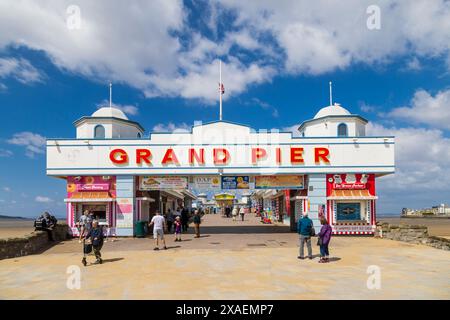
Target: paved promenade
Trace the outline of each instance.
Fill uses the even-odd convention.
[[[296,234],[290,233],[287,227],[261,225],[256,218],[247,216],[247,221],[233,221],[217,215],[208,215],[204,220],[201,239],[195,239],[191,231],[184,235],[182,242],[173,242],[173,235],[167,235],[169,250],[153,251],[152,239],[121,239],[106,242],[103,249],[104,265],[91,264],[84,268],[81,264],[81,245],[75,240],[60,243],[42,254],[0,261],[0,299],[96,299],[326,299],[450,299],[450,252],[440,250],[425,246],[371,238],[333,237],[330,249],[333,262],[326,264],[317,263],[318,259],[302,261],[297,259],[298,251]],[[81,267],[81,289],[68,289],[66,284],[69,276],[66,272],[70,265]],[[381,289],[367,289],[367,267],[377,265],[381,273]],[[318,246],[313,246],[314,253],[318,254]]]

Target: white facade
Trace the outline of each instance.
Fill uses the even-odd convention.
[[[124,139],[141,138],[144,132],[143,128],[137,123],[129,120],[123,112],[117,108],[107,107],[102,107],[91,115],[90,117],[83,117],[75,122],[76,134],[77,139]],[[102,130],[104,134],[101,134]]]

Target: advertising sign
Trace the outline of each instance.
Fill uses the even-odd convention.
[[[255,176],[255,188],[258,189],[304,189],[304,175],[268,175],[266,176]]]
[[[89,192],[102,191],[109,191],[113,194],[115,194],[115,177],[105,176],[68,176],[67,179],[67,189],[68,197],[71,197],[72,193],[76,192],[91,191]]]
[[[188,182],[186,177],[180,177],[176,176],[170,177],[148,176],[144,176],[139,178],[139,186],[140,190],[147,190],[170,189],[187,189]]]
[[[197,176],[193,177],[193,187],[197,189],[220,189],[221,187],[221,181],[220,176]]]
[[[332,190],[369,190],[370,195],[375,195],[375,174],[327,174],[327,196],[329,196]]]
[[[249,189],[250,187],[250,181],[249,176],[222,176],[221,184],[221,188],[224,189]]]

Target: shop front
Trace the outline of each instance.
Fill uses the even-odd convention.
[[[116,180],[114,176],[69,176],[67,179],[67,197],[65,201],[67,204],[67,222],[73,235],[78,236],[79,231],[76,225],[84,211],[90,211],[98,221],[107,228],[109,234],[114,235],[116,207]]]
[[[121,110],[110,107],[101,108],[88,117],[83,117],[76,121],[76,139],[47,139],[46,145],[47,163],[47,175],[67,180],[67,219],[73,234],[77,235],[76,223],[84,209],[92,211],[111,233],[120,236],[133,236],[136,220],[148,220],[157,211],[165,212],[190,203],[196,196],[190,192],[192,185],[208,185],[215,194],[229,190],[254,191],[258,196],[252,196],[254,209],[263,209],[267,221],[289,223],[293,229],[299,216],[306,211],[313,221],[316,231],[320,230],[320,217],[327,216],[335,234],[371,234],[375,225],[376,207],[375,179],[395,173],[395,137],[374,137],[365,135],[367,120],[339,106],[328,106],[321,109],[313,119],[303,122],[299,128],[299,137],[287,132],[261,130],[257,131],[248,126],[222,121],[194,125],[190,132],[173,132],[150,134],[147,138],[143,138],[144,129],[137,123],[128,119]],[[234,199],[223,199],[216,197],[215,201],[223,207],[235,204]],[[104,126],[104,136],[96,136],[98,126]],[[345,135],[340,134],[338,128],[346,126]]]
[[[331,225],[334,234],[373,234],[376,222],[376,217],[375,202],[377,198],[375,188],[375,174],[334,174],[332,175],[327,175],[327,218]]]

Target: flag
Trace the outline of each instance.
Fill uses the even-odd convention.
[[[220,85],[219,83],[219,90],[221,94],[224,94],[225,92],[224,86],[222,82]]]

